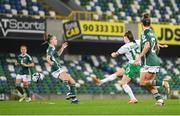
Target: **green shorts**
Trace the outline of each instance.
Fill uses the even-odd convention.
[[[140,65],[128,64],[124,66],[123,67],[123,68],[125,71],[124,75],[128,76],[130,78],[134,78],[139,77],[140,73],[141,66]]]

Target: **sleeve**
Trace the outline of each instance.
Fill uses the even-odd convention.
[[[17,59],[17,63],[21,64],[20,56],[18,54]]]
[[[47,49],[47,55],[49,56],[53,56],[53,50],[51,49]]]
[[[150,30],[145,30],[144,34],[145,36],[144,41],[143,39],[143,43],[148,42],[150,42],[151,36],[150,38],[149,31]]]
[[[141,40],[139,39],[137,41],[136,39],[136,44],[137,44],[139,48],[141,44]]]
[[[33,60],[31,56],[29,55],[28,54],[29,63],[33,63]]]
[[[59,55],[57,51],[55,51],[54,55],[56,56],[54,57],[59,57]]]
[[[119,48],[117,52],[120,54],[124,54],[128,52],[128,47],[125,45],[123,45],[123,46]]]

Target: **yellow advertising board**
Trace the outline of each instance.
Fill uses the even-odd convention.
[[[123,36],[124,34],[125,28],[125,24],[123,23],[115,22],[111,22],[95,21],[79,21],[80,26],[81,30],[81,33],[85,35],[96,35],[111,36]]]
[[[180,25],[166,24],[152,24],[151,26],[153,29],[157,37],[158,42],[161,44],[165,44],[176,45],[180,45]],[[140,38],[142,31],[142,27],[140,23],[138,26],[138,37]]]

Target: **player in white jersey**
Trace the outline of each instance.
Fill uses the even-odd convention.
[[[114,79],[118,76],[123,76],[121,81],[119,81],[119,83],[123,88],[125,92],[129,95],[130,99],[129,103],[137,103],[137,100],[134,95],[129,85],[128,84],[131,80],[131,79],[135,78],[139,76],[140,69],[140,65],[134,65],[133,63],[135,59],[139,56],[140,50],[139,52],[139,47],[138,43],[141,43],[139,42],[134,40],[134,39],[133,35],[131,31],[127,31],[124,36],[124,39],[125,45],[124,45],[118,49],[118,51],[112,53],[111,56],[114,58],[120,55],[126,54],[124,55],[129,59],[129,63],[122,68],[120,70],[106,78],[104,79],[107,81],[102,80],[102,81],[100,80],[95,76],[92,77],[95,82],[100,85],[101,84],[105,82],[110,81]]]
[[[110,75],[105,75],[106,78],[105,78],[101,80],[96,77],[96,75],[91,75],[91,76],[96,83],[97,85],[101,85],[110,81],[112,81],[119,77],[122,77],[124,73],[124,69],[123,68],[119,68],[116,72]],[[169,46],[167,45],[162,45],[158,43],[159,51],[161,47],[162,48],[166,48]],[[138,45],[139,47],[140,45],[139,46],[140,40],[136,40],[136,42]]]

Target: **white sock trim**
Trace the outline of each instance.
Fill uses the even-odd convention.
[[[122,86],[124,90],[129,96],[131,100],[134,99],[136,99],[132,91],[132,90],[129,85],[125,84],[126,85],[122,85]]]
[[[108,82],[108,81],[112,81],[116,79],[117,78],[116,74],[111,74],[113,75],[110,75],[103,79],[101,81],[102,84]]]

